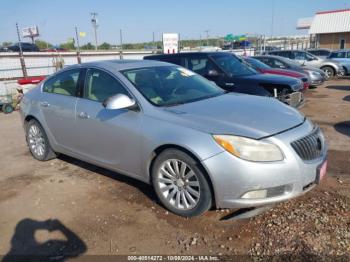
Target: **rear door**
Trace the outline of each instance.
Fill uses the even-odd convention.
[[[75,108],[77,100],[78,88],[80,82],[81,84],[81,69],[78,68],[65,71],[47,80],[43,85],[40,106],[42,112],[44,116],[47,127],[47,131],[50,132],[56,145],[60,147],[63,151],[74,152],[76,147],[75,118]]]
[[[76,131],[79,135],[77,138],[78,150],[80,155],[94,162],[103,166],[122,171],[128,170],[133,174],[140,174],[140,148],[141,142],[140,132],[142,120],[142,111],[124,109],[108,110],[101,104],[108,98],[117,94],[124,94],[132,97],[122,83],[110,73],[96,68],[89,68],[86,73],[83,97],[78,99],[76,107]]]

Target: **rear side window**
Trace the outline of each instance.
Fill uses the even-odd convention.
[[[114,95],[119,94],[124,94],[130,96],[120,82],[109,74],[103,71],[96,69],[88,69],[86,76],[85,87],[84,98],[102,103],[108,98]]]
[[[288,68],[288,66],[282,62],[276,59],[275,59],[272,61],[273,65],[272,67],[277,68],[284,69]]]
[[[185,67],[201,75],[206,76],[210,69],[211,70],[217,70],[217,68],[213,62],[207,57],[191,57],[185,59]]]
[[[80,69],[72,69],[74,70],[69,70],[61,73],[45,82],[43,87],[43,91],[45,92],[63,95],[70,96],[76,96],[77,92],[78,81],[80,72]]]
[[[333,52],[330,56],[330,58],[345,58],[345,52]]]

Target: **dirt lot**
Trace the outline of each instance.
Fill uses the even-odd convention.
[[[63,156],[49,162],[39,162],[33,159],[27,149],[18,112],[8,115],[0,114],[0,146],[1,150],[0,167],[0,254],[53,254],[56,258],[75,257],[84,254],[164,254],[228,254],[279,255],[291,252],[301,255],[350,255],[350,78],[332,81],[307,93],[307,102],[302,111],[321,126],[325,133],[329,143],[329,165],[328,176],[318,188],[300,198],[278,205],[261,215],[251,219],[236,221],[219,221],[222,217],[228,214],[228,210],[211,211],[201,217],[190,219],[181,218],[169,213],[158,204],[151,187],[123,176],[71,158]]]

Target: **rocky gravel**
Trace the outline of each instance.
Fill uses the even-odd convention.
[[[291,254],[308,257],[312,256],[327,257],[342,257],[350,259],[350,208],[349,199],[332,192],[323,191],[315,197],[310,196],[303,201],[294,200],[283,204],[281,204],[262,215],[252,219],[251,223],[257,227],[257,233],[258,237],[257,241],[253,243],[253,247],[249,250],[249,254],[266,256]]]

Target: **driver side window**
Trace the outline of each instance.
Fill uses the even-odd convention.
[[[88,69],[86,76],[84,98],[102,103],[108,98],[114,95],[119,94],[124,94],[129,96],[128,92],[125,89],[120,82],[106,72],[96,69]]]
[[[305,60],[306,59],[305,54],[306,53],[300,52],[295,52],[295,60]]]

